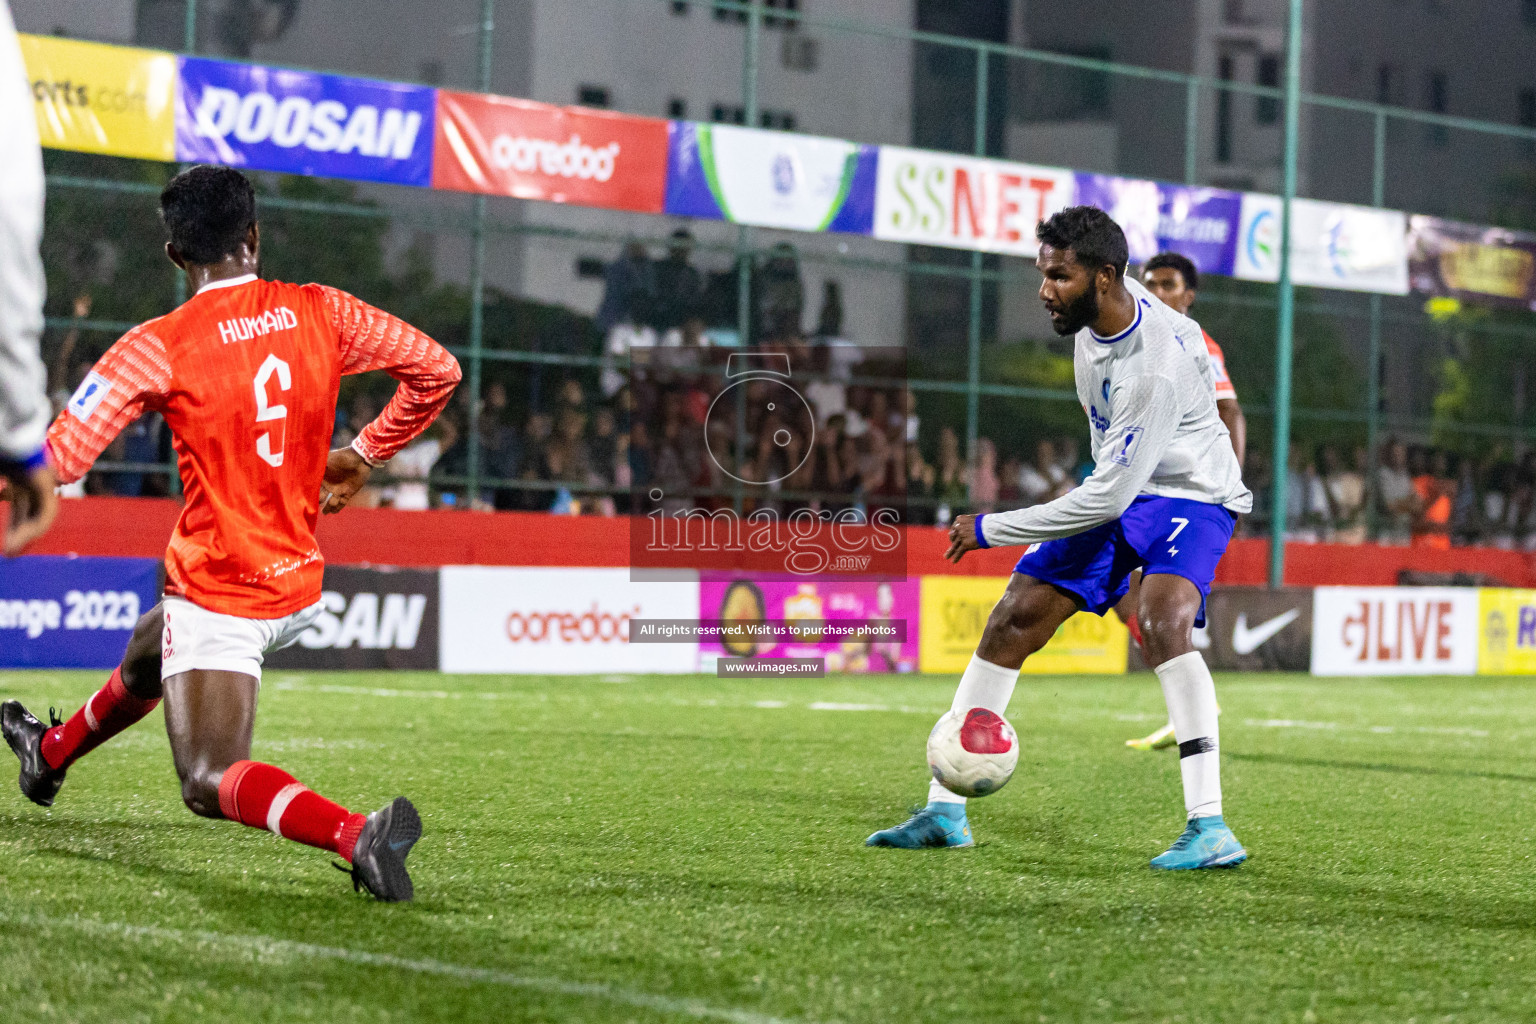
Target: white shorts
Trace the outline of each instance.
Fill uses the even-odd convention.
[[[193,670],[210,670],[236,672],[260,678],[264,653],[292,645],[313,622],[323,608],[323,601],[278,619],[250,619],[210,611],[179,597],[167,596],[163,600],[162,678]]]

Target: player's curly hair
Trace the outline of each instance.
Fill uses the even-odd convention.
[[[186,261],[195,264],[213,264],[236,252],[256,218],[255,192],[249,180],[234,168],[198,164],[178,174],[167,185],[160,195],[160,214],[172,243]]]
[[[1036,237],[1042,243],[1058,249],[1070,250],[1079,264],[1092,270],[1110,265],[1117,278],[1123,277],[1129,258],[1128,243],[1120,226],[1103,210],[1092,206],[1075,206],[1063,209],[1040,223],[1036,229]]]
[[[1192,291],[1199,290],[1199,275],[1196,266],[1188,257],[1176,252],[1164,252],[1156,255],[1147,261],[1143,269],[1144,273],[1165,268],[1173,269],[1179,273],[1186,289]]]

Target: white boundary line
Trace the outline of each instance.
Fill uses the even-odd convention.
[[[0,923],[31,928],[68,930],[106,938],[153,941],[172,945],[221,947],[259,956],[281,955],[299,959],[321,959],[371,967],[378,967],[481,984],[537,991],[557,995],[601,1000],[665,1013],[744,1024],[801,1024],[793,1019],[775,1017],[750,1011],[713,1007],[701,1001],[650,994],[600,983],[585,983],[518,974],[494,969],[473,967],[431,959],[421,959],[299,942],[261,935],[243,935],[134,925],[83,917],[56,918],[0,913]]]

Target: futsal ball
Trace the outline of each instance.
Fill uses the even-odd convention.
[[[933,777],[944,787],[961,796],[980,797],[996,792],[1006,784],[1014,772],[1018,757],[1018,741],[1013,727],[1001,716],[987,709],[978,707],[963,711],[951,711],[941,718],[930,733],[927,744],[927,758]]]

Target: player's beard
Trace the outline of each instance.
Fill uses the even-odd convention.
[[[1052,321],[1054,331],[1060,336],[1071,336],[1098,319],[1100,312],[1100,306],[1096,290],[1090,286],[1084,290],[1083,294],[1063,309],[1061,317]]]

